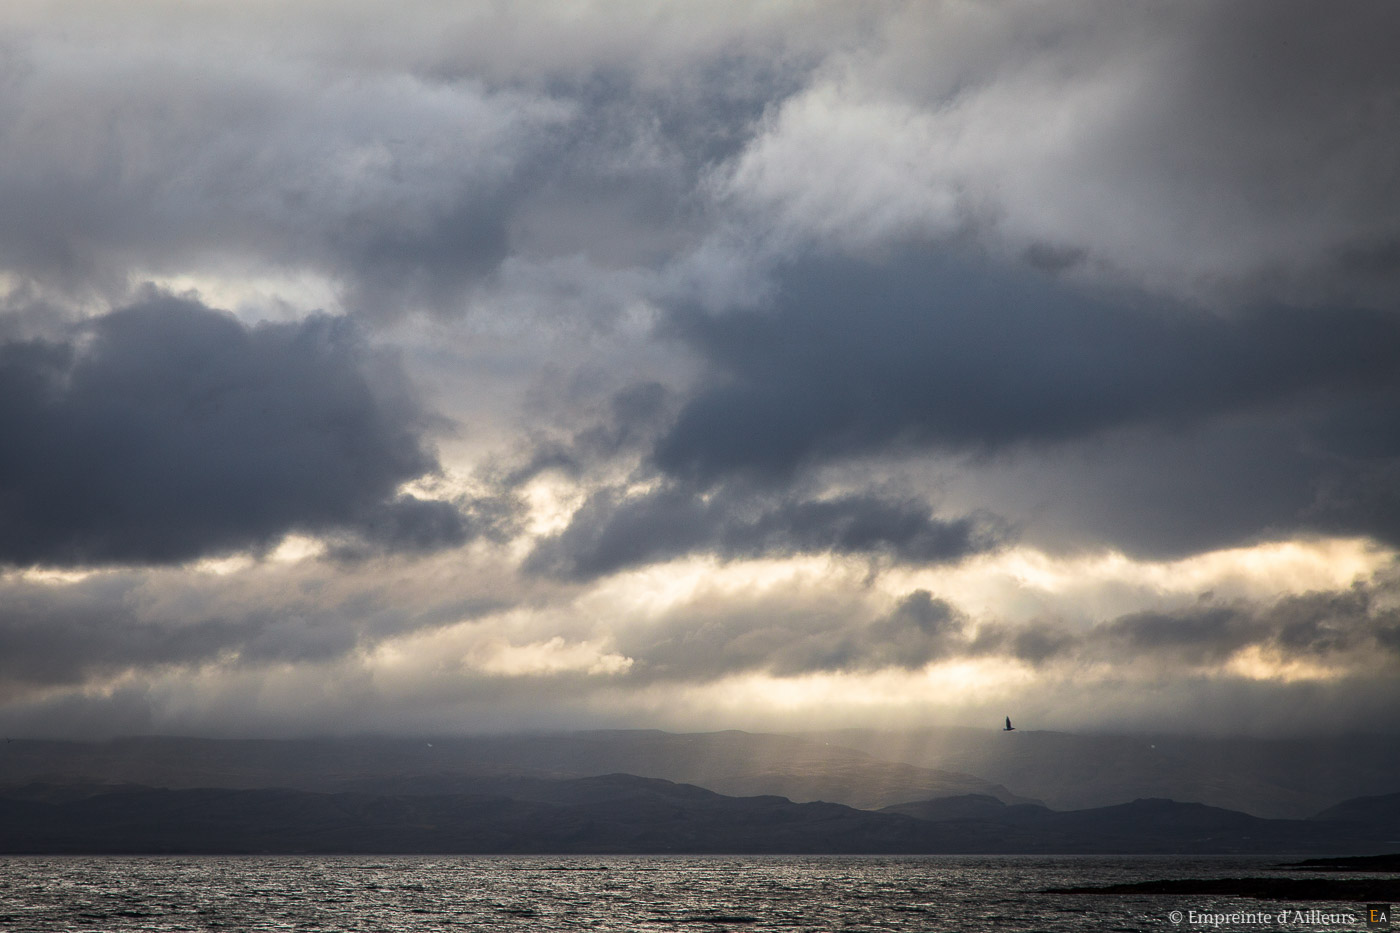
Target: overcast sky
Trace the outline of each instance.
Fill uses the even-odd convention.
[[[15,736],[252,735],[621,726],[683,729],[962,725],[1269,734],[1394,728],[1400,684],[1400,7],[1390,2],[613,2],[48,2],[9,0],[0,11],[0,728]]]

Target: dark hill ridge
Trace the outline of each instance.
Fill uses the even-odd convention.
[[[968,820],[980,819],[1001,822],[1011,822],[1017,813],[1028,819],[1051,812],[1048,808],[1037,804],[1026,804],[1011,806],[989,795],[969,794],[900,804],[882,808],[882,812],[902,814],[929,821]]]
[[[1140,799],[1126,804],[1061,812],[1034,805],[1008,805],[983,795],[907,803],[885,808],[879,812],[900,814],[989,836],[998,828],[1008,837],[1035,842],[1035,851],[1088,852],[1175,852],[1224,853],[1305,851],[1325,847],[1326,839],[1340,843],[1367,840],[1370,851],[1384,846],[1385,833],[1369,825],[1328,821],[1266,820],[1231,810],[1161,799]]]
[[[0,851],[11,853],[797,853],[919,852],[945,850],[950,841],[939,827],[902,817],[882,815],[830,803],[793,803],[781,797],[730,798],[693,786],[626,775],[610,775],[574,780],[481,781],[477,793],[445,795],[384,795],[361,793],[320,793],[283,789],[131,789],[82,797],[38,793],[32,785],[23,799],[0,798]]]
[[[378,792],[413,793],[429,785],[423,778],[440,779],[439,792],[455,793],[449,779],[457,777],[521,776],[568,778],[623,773],[698,785],[732,796],[779,795],[798,801],[824,800],[870,809],[907,800],[973,793],[987,794],[1011,803],[1030,802],[1002,786],[971,775],[880,760],[862,751],[788,736],[729,732],[678,734],[649,730],[621,730],[553,734],[408,739],[371,737],[287,740],[231,740],[143,737],[88,743],[15,740],[0,746],[0,785],[42,781],[53,783],[126,782],[174,788],[213,786],[250,789],[274,786],[321,792],[356,789]]]
[[[1356,872],[1400,874],[1400,851],[1378,855],[1354,857],[1309,859],[1299,862],[1282,864],[1274,867],[1280,870],[1326,872]]]
[[[801,734],[804,738],[852,747],[889,761],[969,773],[1002,784],[1059,810],[1095,807],[1154,797],[1195,801],[1265,817],[1303,819],[1343,799],[1394,792],[1400,772],[1400,742],[1395,735],[1355,734],[1292,738],[1217,737],[1143,734],[1079,734],[1037,730],[1012,712],[1020,728],[1007,734],[998,729],[935,728],[901,731],[854,729]]]
[[[326,793],[287,789],[177,789],[25,786],[0,794],[0,853],[785,853],[1294,853],[1381,852],[1388,847],[1357,824],[1325,821],[1270,821],[1199,805],[1150,800],[1095,810],[1058,812],[1034,805],[1006,805],[989,797],[924,802],[894,808],[937,818],[919,818],[907,812],[870,812],[829,803],[795,803],[778,796],[729,797],[689,785],[619,774],[577,779],[457,778],[458,793],[387,794],[356,791]]]
[[[1274,870],[1282,872],[1314,872],[1318,877],[1225,878],[1205,879],[1170,879],[1111,885],[1050,889],[1045,893],[1098,895],[1150,895],[1179,898],[1183,896],[1242,897],[1276,901],[1282,906],[1291,902],[1321,900],[1340,902],[1393,902],[1400,899],[1400,877],[1386,877],[1400,874],[1400,852],[1372,856],[1312,859],[1273,866]],[[1380,876],[1360,879],[1323,877],[1328,874],[1344,874],[1348,873]],[[1295,923],[1327,923],[1298,916]]]
[[[1280,878],[1220,878],[1216,879],[1170,879],[1103,886],[1048,889],[1045,893],[1095,895],[1154,895],[1180,898],[1188,896],[1241,897],[1275,901],[1286,905],[1298,901],[1322,901],[1351,902],[1351,913],[1361,914],[1360,904],[1367,901],[1392,902],[1400,899],[1400,880],[1383,878],[1376,879]],[[1304,913],[1294,908],[1299,923],[1308,922]],[[1315,921],[1337,924],[1339,920]]]
[[[1384,795],[1370,796],[1347,800],[1326,809],[1312,817],[1316,820],[1354,823],[1387,833],[1400,846],[1400,793]]]

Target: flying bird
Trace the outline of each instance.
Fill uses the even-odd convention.
[[[1012,725],[1008,715],[1005,720],[1005,725],[1002,731],[1015,731],[1015,727]]]

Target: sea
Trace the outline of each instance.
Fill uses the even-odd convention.
[[[924,857],[580,856],[410,856],[374,857],[280,856],[31,856],[0,858],[0,931],[91,933],[186,931],[363,931],[377,933],[449,931],[685,931],[960,931],[1097,931],[1366,929],[1360,903],[1274,903],[1245,898],[1048,894],[1044,889],[1171,878],[1271,876],[1278,858],[935,856]]]

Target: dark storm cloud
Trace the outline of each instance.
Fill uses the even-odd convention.
[[[597,488],[574,513],[566,529],[539,542],[523,566],[530,571],[584,581],[620,570],[697,553],[715,554],[725,560],[825,553],[882,557],[905,563],[943,563],[997,547],[1010,537],[1010,529],[989,513],[947,519],[935,517],[927,504],[911,498],[893,498],[875,493],[854,493],[818,498],[796,490],[776,493],[739,484],[702,491],[682,482],[662,482],[644,493],[630,494],[612,487]],[[550,469],[579,480],[593,467],[613,461],[620,455],[646,451],[674,414],[674,393],[656,382],[633,384],[612,398],[608,415],[599,423],[577,432],[568,443],[544,443],[534,449],[524,464],[505,475],[503,484],[510,489]]]
[[[806,468],[853,457],[922,449],[983,454],[1084,442],[1117,429],[1141,429],[1169,438],[1229,416],[1288,422],[1293,448],[1269,451],[1282,459],[1265,473],[1293,472],[1275,485],[1288,488],[1287,510],[1265,503],[1259,511],[1281,526],[1334,527],[1393,537],[1400,533],[1391,485],[1382,477],[1365,489],[1360,478],[1390,469],[1400,451],[1388,428],[1400,415],[1400,316],[1376,311],[1278,307],[1220,316],[1123,293],[1097,293],[983,263],[909,254],[888,262],[810,261],[791,267],[781,276],[772,306],[762,311],[678,313],[674,327],[712,366],[713,377],[687,403],[654,450],[654,462],[668,474],[704,485],[737,476],[781,484]],[[1305,515],[1329,475],[1342,484],[1337,502]],[[1243,457],[1249,444],[1242,436],[1234,452],[1218,451],[1220,460]],[[1361,498],[1343,515],[1346,493]],[[1211,518],[1195,517],[1208,530]]]
[[[783,478],[806,464],[904,443],[983,452],[1021,443],[1071,440],[1120,426],[1186,424],[1246,406],[1287,404],[1305,393],[1353,392],[1361,402],[1400,386],[1400,317],[1375,311],[1277,309],[1222,318],[1171,307],[1142,307],[1130,297],[1117,307],[1109,299],[987,266],[955,264],[925,253],[885,265],[836,260],[801,264],[783,276],[774,307],[765,313],[683,314],[677,327],[721,375],[683,409],[675,426],[658,444],[655,461],[670,473],[710,480],[735,472]]]
[[[623,569],[695,553],[714,553],[725,559],[789,556],[803,552],[885,556],[904,563],[944,563],[999,546],[1007,532],[989,517],[938,519],[924,503],[857,494],[821,499],[802,499],[794,495],[774,497],[725,489],[704,496],[681,484],[666,484],[646,493],[627,497],[608,489],[592,494],[561,533],[540,543],[526,563],[527,569],[579,579],[589,579]]]
[[[424,436],[428,419],[392,363],[369,350],[344,318],[313,317],[296,324],[264,324],[252,328],[192,301],[153,293],[138,304],[98,317],[64,341],[18,341],[0,345],[0,527],[0,561],[13,564],[163,563],[274,543],[289,531],[356,533],[388,549],[424,549],[462,543],[472,532],[455,507],[396,494],[398,485],[438,469]]]

